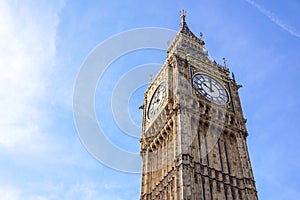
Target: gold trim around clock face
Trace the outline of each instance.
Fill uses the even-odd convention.
[[[198,73],[193,74],[192,81],[193,88],[197,91],[197,93],[202,95],[203,96],[208,100],[216,104],[221,105],[228,105],[230,102],[230,96],[225,84],[223,84],[217,79],[213,76],[210,75],[206,73],[196,72]]]
[[[205,68],[206,67],[202,67],[204,66],[202,65],[199,66],[204,68],[202,68],[200,69],[202,70],[200,70],[194,66],[192,65],[190,66],[192,74],[196,74],[199,73],[207,75],[213,78],[218,80],[222,80],[224,82],[228,83],[231,81],[224,75],[223,77],[222,75],[215,72],[212,72],[206,69]]]
[[[148,103],[147,112],[147,119],[150,120],[154,118],[159,112],[160,111],[167,96],[167,86],[166,81],[162,81],[157,87],[154,92],[152,96],[149,105]]]

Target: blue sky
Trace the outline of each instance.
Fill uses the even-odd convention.
[[[248,145],[257,186],[260,199],[300,199],[299,183],[300,179],[299,141],[300,77],[299,65],[300,61],[300,2],[296,0],[277,1],[255,0],[221,1],[214,0],[184,1],[140,1],[136,0],[124,1],[69,1],[65,0],[51,1],[1,1],[0,6],[0,100],[0,199],[120,199],[124,200],[139,199],[140,175],[122,172],[109,168],[94,158],[81,143],[74,123],[72,101],[76,79],[84,61],[97,45],[114,35],[131,29],[147,27],[157,27],[178,30],[180,21],[180,10],[184,7],[187,12],[187,22],[191,30],[197,35],[203,32],[207,50],[213,59],[222,64],[222,57],[227,57],[230,70],[234,72],[238,83],[245,86],[239,90],[249,133]],[[99,82],[95,96],[95,108],[96,114],[108,139],[115,145],[124,150],[135,153],[139,152],[139,138],[127,136],[114,122],[110,102],[112,91],[120,78],[130,70],[145,63],[163,63],[166,55],[164,51],[148,49],[127,54],[114,61]],[[127,108],[134,121],[139,125],[141,113],[137,108],[141,103],[144,87],[140,88],[132,95]]]

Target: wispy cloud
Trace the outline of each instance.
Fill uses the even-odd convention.
[[[126,192],[122,190],[117,193],[114,191],[104,188],[97,183],[90,181],[77,182],[73,183],[56,182],[44,181],[39,182],[28,182],[21,186],[17,185],[1,184],[0,191],[1,199],[10,200],[17,200],[26,199],[35,200],[58,199],[86,200],[100,199],[103,200],[113,199],[120,200],[137,199],[138,197],[134,196],[130,196],[133,194],[130,192]]]
[[[47,88],[50,83],[49,75],[56,61],[55,48],[55,39],[57,26],[59,21],[58,14],[63,5],[63,3],[50,5],[41,3],[34,8],[35,2],[0,1],[0,37],[2,38],[0,42],[0,132],[0,147],[11,152],[18,150],[23,152],[28,151],[37,152],[45,147],[46,137],[43,127],[48,125],[51,119],[46,109],[47,101]]]
[[[251,0],[244,0],[256,8],[263,14],[269,18],[270,20],[283,29],[292,35],[296,37],[300,38],[300,33],[292,27],[286,23],[284,22],[280,19],[273,13],[263,7],[255,2]]]
[[[0,192],[1,198],[11,200],[16,200],[20,199],[20,190],[17,188],[13,186],[7,185],[1,185],[0,190]]]

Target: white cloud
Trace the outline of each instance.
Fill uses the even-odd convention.
[[[55,41],[56,31],[59,21],[58,15],[64,4],[56,2],[48,5],[41,3],[26,1],[27,3],[20,1],[0,1],[0,104],[0,148],[11,151],[23,150],[35,152],[38,149],[44,148],[47,137],[43,129],[52,120],[45,108],[47,105],[47,88],[50,83],[49,75],[56,61],[55,56]]]
[[[296,37],[300,38],[300,33],[292,27],[284,22],[280,19],[273,13],[269,11],[260,5],[255,2],[251,0],[244,0],[256,8],[263,14],[269,18],[270,20],[283,29],[288,32],[292,35]]]
[[[10,200],[20,200],[24,199],[35,200],[58,199],[86,200],[92,200],[96,199],[107,200],[114,199],[118,200],[125,199],[137,199],[133,197],[129,197],[129,194],[124,193],[122,194],[123,198],[121,198],[119,194],[114,191],[108,190],[106,188],[102,188],[99,184],[89,181],[84,181],[80,183],[72,183],[68,184],[60,182],[54,182],[42,181],[40,182],[32,182],[26,183],[21,186],[12,185],[6,184],[1,184],[0,191],[0,195],[1,199]]]
[[[0,193],[1,199],[12,200],[16,200],[20,199],[20,190],[17,188],[7,185],[1,185],[0,189]]]

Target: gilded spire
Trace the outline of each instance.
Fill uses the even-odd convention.
[[[182,8],[181,12],[181,16],[182,22],[186,22],[185,21],[186,14],[184,8]]]
[[[186,11],[182,8],[180,18],[181,16],[181,20],[180,27],[182,30],[186,25],[187,27],[185,19],[186,15]]]
[[[193,39],[202,45],[205,45],[204,41],[202,39],[202,34],[200,34],[201,38],[200,39],[195,36],[191,31],[188,26],[185,20],[186,14],[186,12],[183,8],[181,11],[181,19],[180,28],[180,32],[186,35],[192,39]]]
[[[185,12],[184,8],[182,8],[180,18],[181,16],[181,21],[180,26],[181,30],[187,29],[186,30],[188,29],[185,18],[186,18],[186,10]]]

